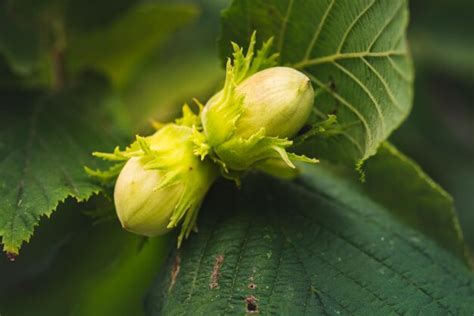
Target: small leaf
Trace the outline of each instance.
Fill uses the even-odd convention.
[[[316,92],[315,111],[316,120],[325,120],[331,114],[335,114],[342,128],[339,133],[328,137],[317,134],[299,149],[309,156],[315,156],[338,161],[355,162],[366,159],[375,153],[378,147],[407,116],[411,108],[412,94],[413,72],[405,37],[408,20],[407,0],[313,0],[305,1],[283,0],[274,1],[254,0],[234,0],[231,7],[224,12],[222,22],[223,30],[220,42],[222,57],[229,56],[231,40],[245,46],[252,31],[256,30],[260,38],[274,37],[275,46],[281,57],[280,64],[292,66],[305,72],[312,80]]]

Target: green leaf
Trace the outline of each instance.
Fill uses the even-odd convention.
[[[198,13],[194,5],[174,4],[162,4],[150,2],[145,2],[133,7],[107,25],[92,31],[74,32],[71,36],[68,43],[68,64],[73,72],[90,67],[101,70],[110,76],[118,86],[123,85],[136,65],[146,57],[175,30],[191,21]]]
[[[388,143],[384,143],[379,149],[376,155],[367,160],[364,169],[366,176],[366,182],[361,185],[372,198],[389,209],[406,223],[424,233],[436,241],[447,250],[463,259],[467,259],[467,253],[452,197],[436,183],[414,162]]]
[[[303,71],[311,78],[316,92],[315,113],[317,120],[325,120],[329,114],[336,114],[341,128],[335,135],[324,137],[315,137],[307,142],[301,150],[311,156],[327,158],[332,160],[357,162],[375,154],[377,148],[406,117],[411,109],[413,72],[405,37],[408,20],[407,0],[315,0],[305,1],[283,0],[274,1],[254,0],[235,0],[230,8],[224,12],[222,21],[223,29],[220,45],[223,58],[229,55],[231,40],[245,46],[253,30],[257,30],[259,37],[264,39],[274,35],[277,50],[281,55],[280,64],[294,67]]]
[[[103,105],[109,101],[105,89],[92,80],[89,86],[78,87],[56,96],[50,96],[39,93],[29,93],[25,91],[0,93],[0,102],[2,106],[0,113],[0,193],[2,200],[0,207],[0,234],[2,238],[3,248],[7,253],[17,254],[23,242],[29,240],[41,216],[49,216],[59,203],[69,196],[81,201],[100,191],[100,187],[87,177],[83,169],[84,165],[95,166],[95,161],[89,152],[100,149],[110,150],[110,145],[119,142],[111,133],[118,134],[109,123],[103,112]]]
[[[319,167],[298,182],[291,182],[259,177],[248,179],[240,191],[222,184],[213,191],[201,211],[199,233],[193,236],[170,259],[147,299],[147,315],[187,314],[200,315],[225,314],[243,314],[256,311],[265,315],[321,315],[428,314],[468,314],[474,310],[474,278],[462,263],[421,234],[401,224],[385,209],[341,181],[326,169]],[[332,184],[335,192],[328,194],[318,188]],[[336,195],[351,195],[350,202],[339,199]]]
[[[338,179],[338,183],[331,181],[317,187],[322,192],[348,204],[355,203],[351,194],[347,194],[347,190],[341,190],[340,185],[343,184],[351,190],[356,190],[366,195],[389,211],[404,223],[423,233],[435,241],[441,246],[462,260],[466,260],[468,255],[464,241],[463,235],[455,209],[452,197],[428,176],[416,163],[399,151],[392,145],[386,142],[382,144],[376,155],[368,159],[364,164],[362,170],[364,181],[360,179],[361,174],[352,168],[339,165],[333,165],[323,162],[324,167],[330,169]],[[299,166],[311,174],[312,166],[303,165]],[[312,177],[302,174],[309,182],[313,182]]]

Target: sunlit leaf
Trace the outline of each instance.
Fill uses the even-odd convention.
[[[223,31],[220,45],[223,58],[229,55],[230,40],[245,45],[253,30],[257,30],[260,38],[275,37],[276,50],[281,54],[280,64],[294,67],[303,71],[311,78],[316,94],[314,111],[319,120],[325,120],[328,114],[336,114],[341,127],[340,132],[329,137],[315,137],[307,142],[301,150],[308,154],[333,160],[356,162],[367,158],[375,153],[377,148],[406,117],[410,111],[412,99],[413,72],[405,37],[408,20],[407,0],[321,0],[301,1],[287,0],[271,1],[237,0],[223,15]]]

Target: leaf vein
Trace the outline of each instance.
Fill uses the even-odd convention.
[[[303,61],[308,60],[310,56],[312,50],[316,44],[319,37],[322,29],[328,16],[330,13],[335,2],[335,0],[332,0],[329,4],[321,20],[316,29],[312,39],[309,44],[307,48],[306,52],[303,58]]]
[[[353,282],[359,287],[371,295],[377,300],[380,302],[385,304],[390,307],[391,310],[397,314],[399,315],[403,314],[398,311],[395,310],[392,305],[387,302],[387,300],[378,295],[377,292],[372,290],[360,281],[353,277],[348,273],[338,268],[328,260],[324,259],[324,257],[322,256],[318,256],[318,260],[320,260],[324,262],[328,267],[338,272],[343,277],[348,279]],[[327,230],[324,226],[320,226],[321,229],[323,229]],[[311,249],[308,250],[313,253],[315,252]]]
[[[282,231],[289,245],[293,248],[295,255],[295,257],[300,265],[307,280],[309,286],[308,293],[311,294],[311,290],[312,282],[311,277],[306,267],[299,254],[298,249],[293,243],[289,237],[288,236],[287,232],[282,227]],[[343,305],[337,300],[327,293],[322,291],[323,290],[318,289],[318,290],[326,295],[330,298],[343,309],[348,312],[350,313],[352,311],[349,311],[345,305]],[[322,308],[325,314],[327,314],[324,305],[321,305]],[[306,306],[308,304],[305,304],[305,308]],[[319,300],[320,298],[318,294]],[[306,301],[308,298],[307,296]]]
[[[393,94],[393,93],[385,80],[382,76],[365,58],[361,58],[362,60],[367,66],[376,76],[378,80],[382,83],[386,92],[394,106],[402,113],[406,115],[407,111],[403,109],[403,108]]]
[[[387,58],[390,63],[392,67],[395,71],[402,79],[408,83],[412,83],[413,81],[413,77],[409,76],[403,72],[393,60],[390,56]]]
[[[346,68],[336,62],[331,63],[336,66],[336,67],[342,71],[352,80],[358,85],[361,87],[361,88],[367,95],[371,100],[375,107],[380,120],[381,126],[382,126],[382,130],[385,131],[385,122],[381,107],[380,105],[373,95],[365,85],[351,72]]]
[[[358,216],[365,216],[367,221],[384,230],[388,230],[387,226],[382,224],[373,217],[366,217],[366,215],[358,209],[349,204],[345,204],[341,202],[336,200],[332,197],[320,192],[313,191],[310,187],[299,182],[294,182],[289,185],[300,191],[300,192],[310,196],[314,196],[325,201],[330,204],[334,205],[338,207],[343,207],[354,212]],[[433,264],[442,270],[452,278],[458,282],[462,282],[463,285],[466,280],[464,279],[459,279],[459,275],[452,272],[451,273],[451,269],[447,268],[443,265],[436,261],[428,254],[421,248],[417,247],[405,236],[393,231],[394,236],[407,245],[411,248],[419,252]],[[469,280],[470,292],[474,294],[474,283],[472,283],[472,280]],[[299,214],[308,218],[308,216],[302,212]]]
[[[236,281],[240,268],[240,267],[242,260],[244,251],[247,244],[252,225],[252,221],[249,221],[249,223],[239,250],[239,253],[237,263],[235,269],[234,275],[232,279],[231,291],[230,292],[229,297],[227,301],[227,305],[224,311],[224,314],[227,314],[228,309],[231,307],[231,303],[232,297],[234,293]]]
[[[319,222],[321,227],[327,231],[340,239],[346,243],[364,254],[369,258],[374,261],[380,264],[388,269],[412,286],[417,290],[427,296],[445,310],[448,311],[449,307],[444,304],[438,299],[431,294],[428,290],[425,289],[409,278],[405,276],[402,272],[397,271],[395,268],[388,264],[383,260],[379,258],[356,243],[350,240],[343,235]],[[303,216],[308,217],[304,213]]]
[[[367,137],[370,144],[372,141],[372,135],[367,121],[363,115],[350,103],[337,93],[329,88],[322,82],[317,78],[313,75],[309,74],[308,75],[312,81],[322,88],[327,92],[344,105],[352,112],[353,112],[360,121],[365,129],[367,134]]]
[[[279,274],[281,266],[283,254],[283,250],[285,242],[285,239],[282,239],[279,247],[278,256],[278,262],[277,267],[274,278],[273,279],[272,286],[269,293],[267,305],[270,306],[271,306],[270,302],[271,302],[272,297],[276,284]]]
[[[187,297],[185,298],[184,302],[189,304],[188,306],[191,306],[189,303],[194,293],[198,276],[202,268],[202,264],[204,259],[205,252],[206,253],[216,229],[218,221],[216,219],[211,226],[209,235],[204,244],[204,246],[200,256],[199,259],[196,271],[194,275],[193,280],[191,284],[191,288],[189,293]]]
[[[305,68],[309,66],[323,64],[333,62],[337,60],[344,59],[354,59],[364,57],[376,57],[383,58],[393,56],[406,56],[406,52],[397,50],[387,50],[389,51],[374,52],[370,52],[366,51],[360,52],[342,53],[334,54],[329,55],[312,59],[302,61],[293,65],[294,68],[301,69]]]
[[[288,3],[287,11],[284,18],[280,32],[278,48],[278,49],[279,54],[282,50],[284,41],[284,38],[286,31],[287,26],[293,7],[294,0],[289,0]]]
[[[336,54],[339,54],[341,52],[344,45],[346,41],[348,36],[353,29],[354,27],[357,23],[370,9],[375,3],[375,0],[372,0],[358,15],[347,28],[343,35],[336,51]]]
[[[11,240],[7,242],[3,241],[4,245],[13,243],[13,235],[16,221],[19,217],[24,221],[23,217],[24,216],[20,216],[20,211],[21,202],[24,192],[24,179],[26,176],[30,161],[31,149],[33,145],[33,142],[37,132],[36,129],[38,116],[42,109],[42,104],[37,104],[33,110],[32,115],[29,126],[28,139],[27,137],[25,148],[25,156],[20,178],[17,188],[17,195],[14,214],[9,226],[10,236]],[[5,239],[8,235],[6,234],[2,237]]]
[[[382,27],[379,31],[374,37],[366,50],[367,51],[371,51],[373,47],[383,33],[387,28],[394,20],[395,18],[403,7],[402,3],[404,2],[400,1],[400,5],[394,10],[394,14],[388,19],[386,21]]]

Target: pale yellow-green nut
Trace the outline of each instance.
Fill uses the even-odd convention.
[[[238,77],[238,67],[231,65],[229,61],[227,68],[227,75],[224,89],[211,98],[205,105],[202,115],[202,125],[209,144],[213,151],[224,167],[230,170],[245,171],[252,167],[257,167],[269,159],[279,159],[285,162],[287,167],[294,168],[292,160],[300,160],[308,162],[315,162],[317,160],[289,153],[285,150],[293,144],[290,139],[304,126],[312,110],[314,99],[314,92],[309,78],[304,74],[294,69],[287,67],[272,67],[255,73],[239,83],[233,78]]]
[[[132,156],[126,163],[119,175],[115,184],[114,199],[117,214],[124,229],[141,235],[150,236],[163,235],[183,221],[182,231],[178,239],[179,245],[183,238],[188,236],[195,224],[199,208],[208,190],[218,175],[216,168],[209,160],[201,161],[193,152],[194,146],[190,139],[193,129],[187,126],[173,124],[167,124],[150,137],[140,138],[125,153]]]
[[[314,100],[314,92],[309,78],[301,72],[289,67],[273,67],[261,71],[253,75],[237,86],[236,92],[244,98],[242,115],[236,123],[236,128],[235,135],[246,138],[258,132],[261,128],[265,128],[265,135],[284,138],[294,136],[303,126],[308,119],[312,109]],[[208,104],[210,108],[213,105]]]
[[[162,235],[169,231],[168,225],[172,214],[179,200],[183,187],[180,183],[176,185],[162,189],[157,189],[163,180],[163,176],[159,170],[146,170],[143,165],[140,157],[133,157],[127,162],[119,175],[115,186],[114,195],[114,200],[117,214],[123,228],[132,232],[142,235],[149,236]]]

